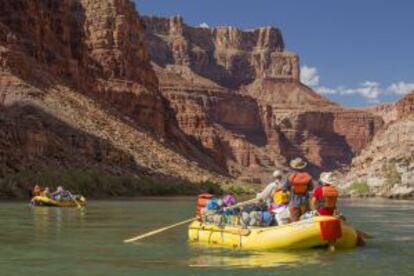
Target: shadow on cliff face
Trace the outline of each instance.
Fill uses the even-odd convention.
[[[0,107],[0,129],[1,151],[2,155],[0,169],[1,176],[16,173],[25,169],[38,170],[44,167],[57,168],[95,169],[117,175],[125,173],[142,173],[148,170],[136,164],[133,157],[115,148],[113,145],[106,141],[75,128],[56,118],[52,115],[33,105],[21,104],[16,104],[11,107]]]
[[[202,167],[225,174],[222,169],[208,160],[195,145],[178,127],[175,121],[171,119],[171,115],[168,104],[157,90],[158,82],[139,38],[133,35],[139,35],[140,22],[135,10],[130,6],[132,2],[126,1],[114,2],[125,8],[128,16],[123,16],[115,19],[132,20],[129,27],[118,31],[126,31],[124,39],[134,40],[130,43],[121,43],[121,48],[112,48],[108,46],[114,38],[107,38],[95,37],[86,26],[89,24],[93,27],[106,28],[108,33],[115,32],[113,22],[114,18],[102,18],[108,21],[106,25],[102,27],[99,15],[100,9],[93,15],[97,18],[89,18],[85,9],[91,1],[81,2],[80,0],[44,1],[35,2],[29,1],[18,0],[1,2],[3,10],[14,16],[3,16],[0,21],[10,28],[10,37],[14,37],[15,41],[11,43],[0,36],[0,42],[10,49],[14,54],[23,56],[24,63],[34,69],[18,76],[34,87],[44,91],[54,90],[59,85],[68,86],[81,93],[100,105],[102,109],[134,128],[153,133],[154,138],[160,140],[167,136],[171,138],[169,142],[170,148],[196,162]],[[12,97],[13,91],[8,91],[6,97]],[[17,51],[14,44],[20,45]],[[118,55],[124,55],[118,61]],[[168,133],[168,129],[176,128]],[[175,124],[170,127],[165,124]]]
[[[290,159],[300,156],[308,160],[311,166],[310,168],[315,175],[324,170],[331,170],[338,169],[352,162],[353,152],[345,137],[336,133],[334,128],[335,118],[334,114],[327,112],[304,112],[296,118],[287,118],[282,121],[279,127],[279,131],[281,139],[281,151],[283,155]]]
[[[187,181],[158,173],[154,174],[151,170],[137,164],[132,156],[114,147],[111,143],[100,138],[84,132],[69,125],[36,106],[27,103],[8,106],[0,106],[0,198],[24,197],[27,191],[35,184],[46,185],[52,187],[62,185],[76,192],[80,192],[87,196],[99,197],[118,196],[196,194],[210,186],[220,192],[217,185],[209,182],[191,183]]]
[[[263,123],[261,119],[259,106],[257,102],[249,96],[242,96],[235,94],[226,95],[219,101],[211,104],[210,110],[208,110],[208,115],[212,122],[213,123],[217,123],[225,129],[254,145],[259,147],[267,145],[267,139]]]

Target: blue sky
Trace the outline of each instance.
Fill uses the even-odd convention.
[[[409,0],[290,0],[142,0],[135,0],[140,14],[169,16],[178,14],[183,16],[187,24],[195,26],[205,23],[212,27],[219,25],[227,25],[236,26],[244,29],[270,25],[279,27],[283,32],[286,48],[299,54],[301,60],[303,81],[331,99],[348,106],[362,106],[395,100],[401,97],[409,90],[414,90],[414,1]]]

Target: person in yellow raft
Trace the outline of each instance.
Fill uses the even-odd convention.
[[[284,192],[290,191],[290,197],[289,210],[292,222],[298,221],[303,214],[309,210],[309,194],[313,189],[313,182],[312,177],[309,173],[305,171],[307,164],[302,158],[296,158],[291,160],[289,164],[293,171],[289,176],[283,188]]]
[[[272,180],[274,180],[266,186],[263,191],[257,194],[256,197],[257,200],[267,203],[268,205],[272,203],[274,194],[276,190],[280,187],[282,178],[282,172],[279,170],[275,170],[272,175],[273,176]]]

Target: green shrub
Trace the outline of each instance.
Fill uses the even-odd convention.
[[[396,184],[401,184],[401,174],[397,171],[396,164],[393,162],[389,162],[391,163],[384,164],[383,168],[382,168],[385,173],[385,185],[387,188],[391,188]]]
[[[349,189],[349,190],[353,191],[357,193],[363,194],[364,193],[369,193],[370,191],[368,184],[366,181],[356,181],[352,183]]]
[[[227,192],[231,192],[236,195],[249,195],[254,194],[259,191],[257,183],[255,184],[235,183],[225,187],[224,190]]]

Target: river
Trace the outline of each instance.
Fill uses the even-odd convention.
[[[193,216],[194,202],[189,199],[165,199],[143,199],[120,201],[90,201],[86,209],[31,208],[22,202],[14,202],[0,203],[0,275],[207,275],[335,275],[414,275],[414,201],[395,201],[375,199],[363,200],[342,200],[340,208],[350,221],[359,228],[375,237],[366,247],[348,251],[337,251],[333,253],[323,249],[258,253],[201,247],[187,242],[185,225],[134,244],[123,244],[122,239],[188,218]]]

